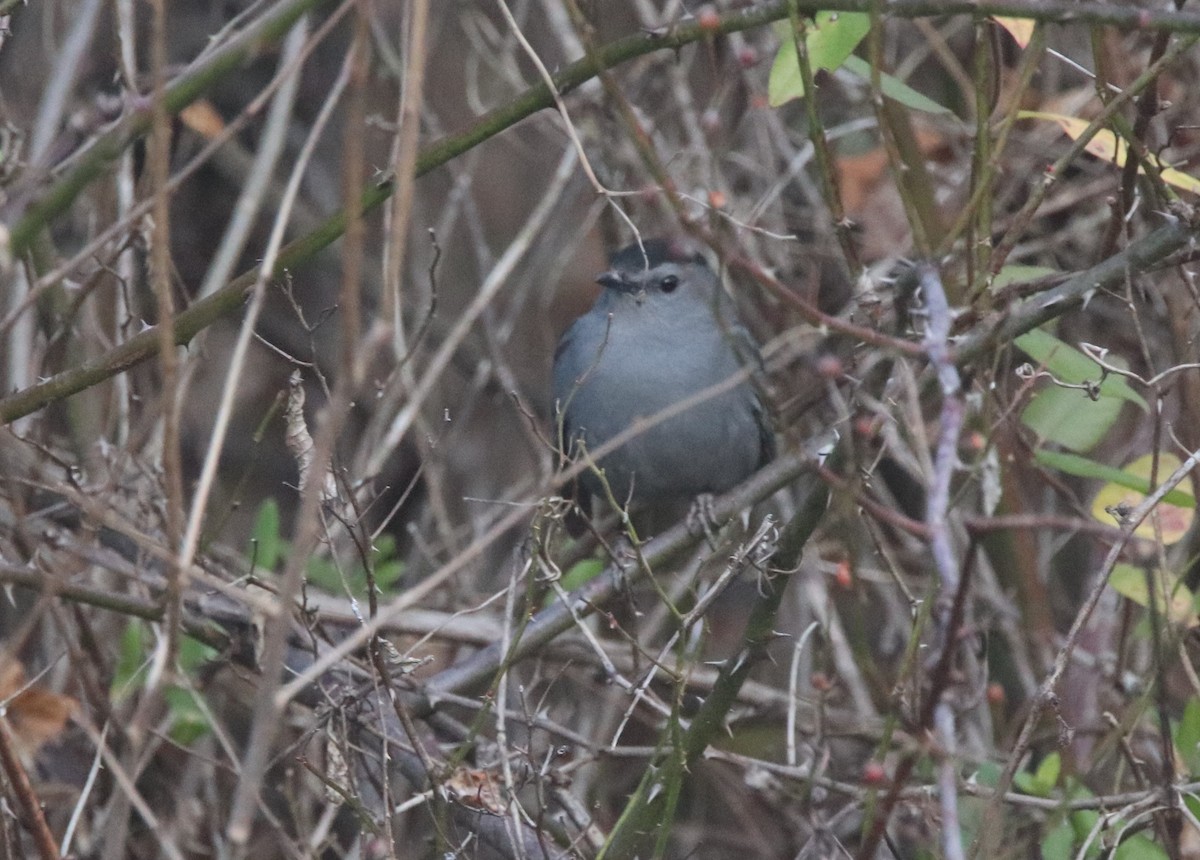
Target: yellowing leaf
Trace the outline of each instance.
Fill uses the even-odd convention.
[[[1092,515],[1098,520],[1107,524],[1116,522],[1112,511],[1131,510],[1146,498],[1145,494],[1113,482],[1104,486],[1097,495],[1092,505]],[[1194,501],[1191,507],[1175,506],[1164,501],[1159,503],[1155,511],[1161,528],[1164,543],[1170,545],[1179,541],[1187,533],[1195,514]],[[1148,480],[1151,473],[1152,455],[1144,455],[1124,467],[1122,471],[1140,479]],[[1180,467],[1180,460],[1173,455],[1164,453],[1159,456],[1158,477],[1160,481]],[[1135,534],[1140,538],[1154,539],[1155,535],[1153,520],[1148,516],[1135,530]],[[1187,490],[1182,484],[1177,490]]]
[[[1169,600],[1169,608],[1166,614],[1170,621],[1189,627],[1195,626],[1198,620],[1192,592],[1179,581],[1179,577],[1172,573],[1160,570],[1155,574],[1156,585],[1155,604],[1160,614]],[[1144,569],[1127,564],[1116,564],[1110,576],[1109,584],[1121,595],[1143,607],[1149,607],[1148,578]]]
[[[182,123],[193,131],[208,139],[214,139],[224,130],[225,122],[210,101],[202,99],[187,105],[179,114]]]
[[[996,16],[994,20],[1010,33],[1019,46],[1023,48],[1027,47],[1035,27],[1035,21],[1031,19]]]
[[[1124,166],[1126,160],[1128,148],[1124,140],[1116,136],[1110,129],[1102,128],[1084,146],[1089,153],[1118,166]],[[1029,111],[1020,111],[1019,116],[1023,119],[1042,119],[1057,123],[1069,137],[1076,141],[1089,126],[1089,122],[1078,118],[1045,112]],[[1189,192],[1200,194],[1200,179],[1164,165],[1152,154],[1150,158],[1156,167],[1163,181]]]

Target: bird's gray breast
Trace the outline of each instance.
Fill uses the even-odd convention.
[[[735,348],[734,335],[704,303],[630,302],[600,303],[576,322],[565,336],[555,366],[555,391],[569,436],[582,438],[590,452],[637,424],[645,429],[601,460],[608,482],[619,501],[683,500],[704,493],[720,493],[739,483],[757,468],[762,458],[761,411],[754,391],[744,379],[729,386],[728,380],[741,373],[743,361]],[[593,494],[601,490],[598,478],[585,474],[584,485]],[[726,389],[713,394],[712,388],[726,382]],[[665,409],[675,413],[662,418]]]

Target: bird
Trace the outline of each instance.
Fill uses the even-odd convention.
[[[574,495],[584,516],[590,516],[592,498],[606,499],[605,482],[619,504],[632,511],[657,512],[650,521],[662,528],[699,501],[733,488],[775,457],[775,442],[767,414],[746,370],[762,369],[757,344],[738,318],[734,304],[703,255],[682,240],[652,239],[630,244],[610,257],[610,268],[596,279],[603,288],[591,309],[578,318],[561,337],[554,355],[553,390],[560,448],[571,459],[596,450],[644,419],[651,424],[595,461],[604,478],[588,467],[575,483]],[[655,415],[691,399],[696,401],[655,423]]]

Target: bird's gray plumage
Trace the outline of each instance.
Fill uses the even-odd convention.
[[[554,391],[566,447],[577,452],[579,440],[592,452],[631,426],[735,376],[759,360],[754,340],[738,322],[732,303],[721,288],[718,277],[698,255],[685,253],[675,244],[656,240],[630,246],[612,257],[612,268],[597,280],[605,287],[592,308],[575,322],[562,337],[555,354]],[[725,492],[745,479],[774,456],[774,443],[761,403],[748,379],[646,429],[598,461],[617,500],[643,508],[691,503],[697,496]],[[600,479],[589,470],[581,478],[581,501],[603,493]]]

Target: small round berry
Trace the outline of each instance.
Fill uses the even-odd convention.
[[[839,587],[845,590],[852,590],[853,584],[852,568],[848,561],[842,560],[837,564],[834,576],[835,581]]]
[[[882,764],[873,760],[867,762],[864,766],[862,772],[862,782],[867,785],[872,786],[879,786],[885,784],[887,780],[886,772]]]
[[[878,431],[878,426],[875,420],[869,415],[859,415],[854,419],[853,426],[854,432],[859,438],[870,441],[876,438]]]
[[[835,381],[840,379],[844,374],[844,367],[842,361],[835,355],[827,353],[820,356],[817,361],[816,369],[820,376],[828,380]]]

